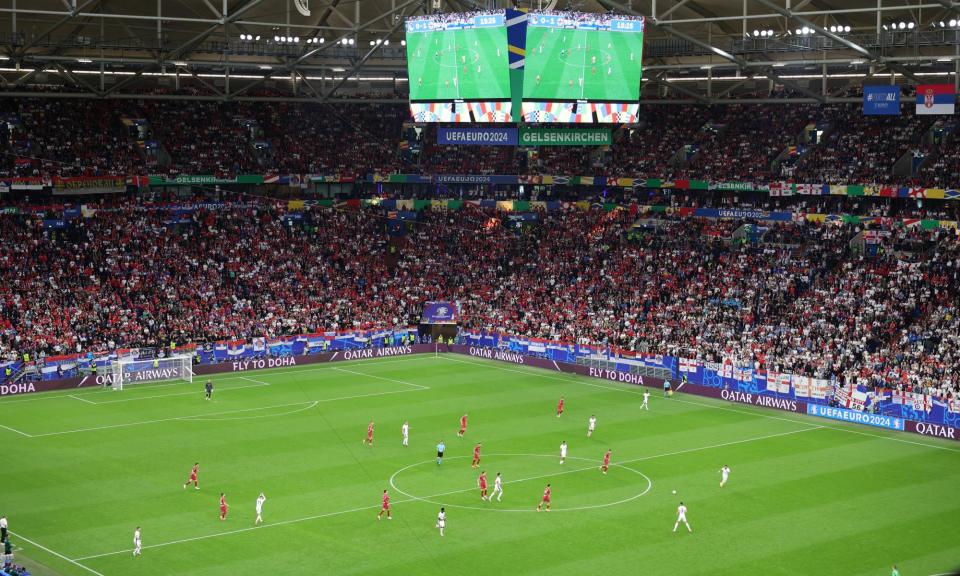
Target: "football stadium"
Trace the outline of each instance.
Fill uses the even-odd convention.
[[[0,537],[0,576],[551,574],[938,576],[960,574],[960,383],[960,6],[951,1],[833,0],[586,0],[519,2],[444,0],[237,0],[205,1],[23,0],[0,6]]]

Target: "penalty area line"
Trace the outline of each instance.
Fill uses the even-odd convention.
[[[481,362],[452,358],[444,358],[445,360],[527,375],[537,377],[584,385],[597,388],[637,395],[642,394],[642,390],[609,386],[587,381],[587,376],[576,374],[571,374],[567,377],[554,376],[548,373],[538,373],[533,370],[543,370],[532,366],[530,370],[519,370],[495,365],[496,360],[486,360]],[[674,397],[666,401],[698,406],[704,408],[721,410],[744,415],[799,424],[807,424],[811,422],[793,418],[787,418],[763,413],[762,409],[746,405],[741,405],[744,409],[727,406],[716,405]],[[865,436],[933,449],[955,452],[960,452],[960,450],[952,447],[926,443],[893,436],[880,435],[861,430],[823,424],[820,428]],[[801,412],[796,416],[805,416]]]
[[[22,540],[44,551],[97,576],[104,576],[103,574],[89,567],[82,564],[78,560],[69,558],[28,538],[19,533],[11,531],[10,533]]]
[[[26,437],[30,438],[34,437],[33,435],[29,434],[8,426],[1,424],[0,423],[0,428],[2,428]]]

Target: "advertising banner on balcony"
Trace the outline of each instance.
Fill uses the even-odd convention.
[[[70,195],[116,193],[126,191],[126,178],[123,176],[80,176],[78,177],[58,177],[53,180],[53,194],[58,195]]]
[[[900,90],[899,86],[880,85],[865,85],[863,96],[863,111],[864,115],[900,115]]]
[[[561,129],[543,128],[521,127],[519,131],[520,146],[603,146],[612,144],[612,137],[610,129]]]
[[[248,184],[259,185],[264,183],[264,175],[248,174],[250,175],[239,175],[232,177],[224,177],[216,175],[179,175],[172,178],[164,175],[151,175],[149,179],[150,186],[174,186],[207,185]]]
[[[471,145],[494,146],[516,146],[518,142],[518,128],[479,128],[439,127],[437,135],[437,143],[441,145]]]

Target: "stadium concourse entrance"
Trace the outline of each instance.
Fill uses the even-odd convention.
[[[459,333],[459,326],[455,324],[443,323],[437,323],[427,324],[419,324],[418,333],[420,337],[429,336],[432,341],[439,342],[442,336],[443,342],[454,342]]]

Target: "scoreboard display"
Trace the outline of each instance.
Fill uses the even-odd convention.
[[[566,123],[630,123],[638,121],[645,18],[602,13],[562,12],[519,12],[511,10],[435,15],[408,19],[405,23],[411,113],[417,122],[487,122]]]
[[[424,122],[508,122],[513,120],[510,111],[511,90],[508,63],[508,46],[504,11],[491,11],[459,14],[443,14],[426,17],[411,18],[406,21],[406,43],[411,110],[415,119]]]
[[[526,38],[526,54],[523,84],[523,119],[528,122],[636,122],[638,115],[642,65],[644,18],[609,14],[579,13],[534,13],[529,14]]]

